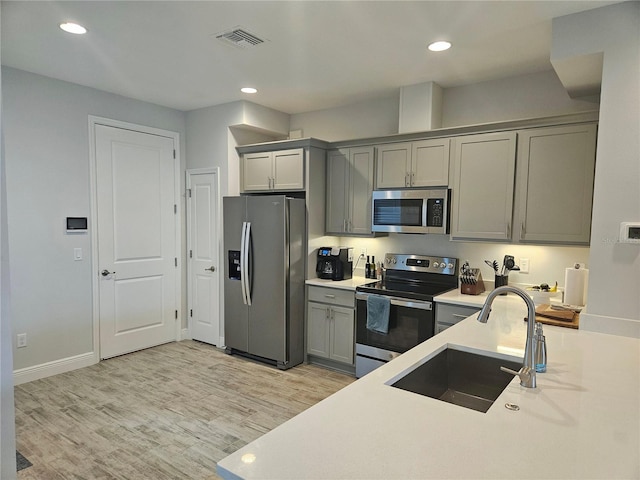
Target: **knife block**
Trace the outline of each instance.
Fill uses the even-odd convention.
[[[477,295],[482,293],[486,290],[484,284],[481,273],[478,268],[478,270],[471,283],[461,283],[460,288],[461,294],[473,295]]]

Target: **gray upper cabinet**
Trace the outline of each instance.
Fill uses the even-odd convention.
[[[521,242],[575,244],[589,244],[590,236],[597,128],[595,124],[578,125],[531,129],[520,131],[518,140],[517,191],[514,237]]]
[[[326,234],[371,235],[371,201],[373,185],[374,159],[374,147],[355,147],[346,149],[330,150],[327,154]]]
[[[507,240],[511,239],[516,157],[516,140],[517,136],[515,132],[494,133],[470,135],[452,139],[453,177],[453,197],[451,231],[451,239],[500,240]]]
[[[281,191],[291,191],[304,190],[304,152],[302,148],[269,152],[249,153],[244,154],[241,159],[242,192]]]
[[[449,178],[449,148],[450,140],[446,138],[382,145],[377,147],[376,172],[376,189],[430,187],[447,186]]]

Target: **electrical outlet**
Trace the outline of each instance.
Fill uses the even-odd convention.
[[[530,265],[530,260],[527,258],[520,258],[519,264],[518,265],[520,268],[520,273],[529,273]]]
[[[27,345],[27,334],[25,333],[21,333],[23,334],[17,334],[17,347],[19,348],[26,347]]]

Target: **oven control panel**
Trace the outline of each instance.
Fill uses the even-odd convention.
[[[430,273],[436,273],[448,275],[456,275],[458,259],[449,257],[441,257],[406,254],[391,254],[387,253],[385,256],[385,268],[395,270],[416,271]]]

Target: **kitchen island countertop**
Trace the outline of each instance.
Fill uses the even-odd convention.
[[[515,377],[486,414],[395,388],[390,384],[449,345],[461,346],[470,351],[482,351],[512,359],[522,356],[526,334],[526,307],[520,298],[510,295],[495,300],[488,324],[477,323],[474,315],[428,340],[312,407],[219,462],[218,473],[226,479],[326,479],[533,478],[640,478],[640,340],[545,325],[548,353],[548,371],[537,376],[537,389],[523,388]],[[507,402],[517,404],[521,410],[512,411],[505,408]]]

